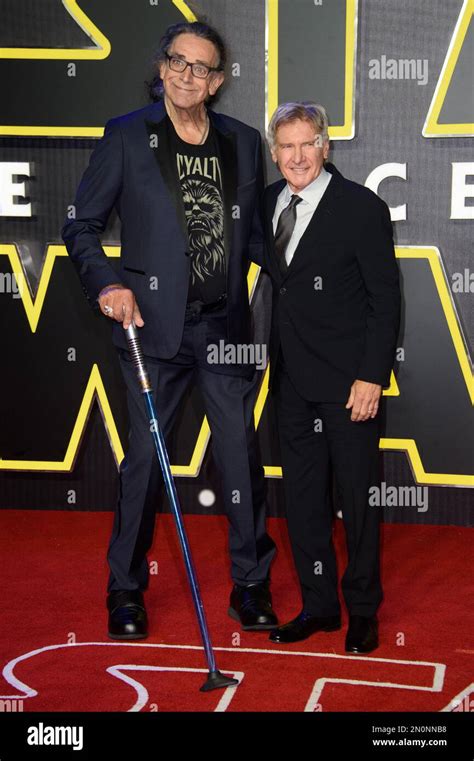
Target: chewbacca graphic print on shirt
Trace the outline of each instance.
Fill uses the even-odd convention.
[[[200,300],[205,303],[211,303],[220,298],[226,291],[226,279],[224,239],[224,215],[222,193],[221,172],[212,124],[205,142],[201,145],[193,145],[182,140],[176,132],[171,122],[168,118],[172,144],[175,149],[177,168],[182,194],[188,231],[190,259],[190,276],[188,301]]]

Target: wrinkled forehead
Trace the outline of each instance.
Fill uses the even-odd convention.
[[[286,143],[297,143],[315,139],[321,132],[316,127],[312,121],[308,119],[294,118],[282,122],[276,127],[275,139],[277,144]]]

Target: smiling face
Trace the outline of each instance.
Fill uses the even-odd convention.
[[[329,140],[322,141],[320,137],[316,132],[312,123],[298,119],[281,125],[276,129],[275,144],[271,151],[272,159],[278,166],[293,193],[297,193],[306,187],[320,174],[323,164],[329,153]]]
[[[160,75],[163,85],[165,95],[176,108],[189,109],[195,108],[206,101],[208,97],[214,95],[224,79],[224,74],[220,72],[210,72],[207,78],[203,79],[194,77],[190,67],[186,67],[184,72],[178,72],[171,70],[167,61],[160,64]],[[216,67],[219,63],[219,54],[213,43],[190,33],[184,33],[177,36],[173,41],[167,54],[176,56],[190,63],[201,63],[211,67]]]

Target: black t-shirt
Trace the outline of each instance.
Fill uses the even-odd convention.
[[[188,230],[190,261],[190,276],[188,301],[200,300],[205,303],[211,303],[220,298],[226,291],[226,268],[224,242],[224,212],[222,192],[221,172],[214,131],[211,123],[207,138],[202,145],[195,145],[183,141],[176,132],[168,116],[168,130],[176,159]]]

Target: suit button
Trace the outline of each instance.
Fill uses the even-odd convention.
[[[280,295],[284,295],[285,294],[287,289],[285,287],[281,287],[279,293],[280,291]]]

